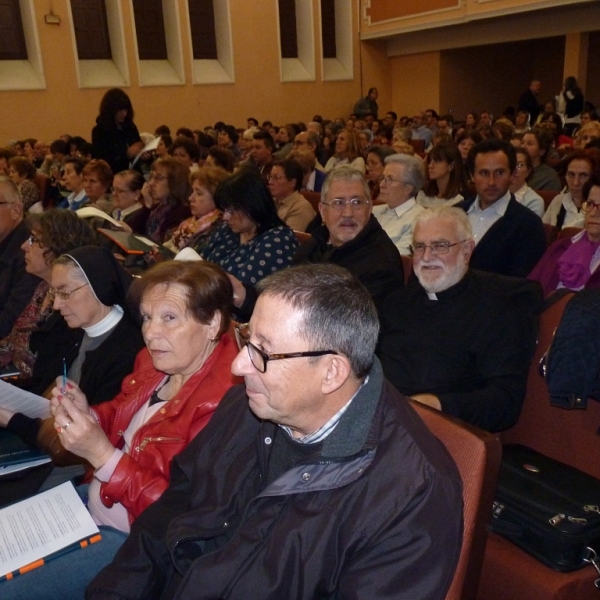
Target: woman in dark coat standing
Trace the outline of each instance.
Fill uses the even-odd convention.
[[[105,93],[100,105],[99,114],[96,120],[96,125],[92,131],[93,156],[97,159],[103,159],[110,165],[112,172],[116,173],[129,168],[129,164],[141,150],[143,146],[137,127],[133,121],[134,115],[133,108],[129,97],[124,91],[118,88],[113,88]]]

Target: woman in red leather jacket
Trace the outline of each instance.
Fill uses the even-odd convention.
[[[225,392],[239,381],[231,373],[231,364],[238,351],[228,332],[233,294],[231,283],[221,268],[209,262],[168,261],[156,265],[131,285],[129,297],[138,306],[142,319],[142,332],[146,346],[138,355],[133,373],[125,378],[119,395],[111,401],[91,407],[80,389],[68,379],[64,391],[60,377],[52,392],[51,409],[62,446],[87,460],[93,468],[87,493],[89,511],[101,530],[102,539],[85,550],[71,553],[50,562],[29,577],[19,577],[1,587],[1,597],[69,598],[82,597],[85,586],[101,568],[110,561],[126,537],[131,522],[167,488],[171,461],[207,423]]]

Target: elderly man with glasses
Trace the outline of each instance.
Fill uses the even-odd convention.
[[[382,227],[397,247],[400,254],[409,255],[409,248],[412,241],[414,220],[424,211],[423,207],[416,203],[416,196],[422,188],[425,181],[425,174],[423,162],[419,157],[400,154],[394,154],[385,158],[385,165],[383,174],[379,179],[380,192],[378,198],[386,204],[374,207],[373,213]]]
[[[209,424],[173,462],[170,488],[133,523],[131,534],[112,562],[88,587],[86,598],[171,599],[250,598],[254,600],[332,598],[364,599],[443,598],[451,581],[460,550],[462,526],[461,482],[453,462],[403,397],[385,380],[374,351],[380,326],[372,300],[363,286],[345,270],[332,265],[306,265],[278,272],[260,282],[260,294],[241,349],[232,366],[232,372],[245,378],[245,386],[235,386],[222,400]]]
[[[296,265],[306,263],[331,263],[346,268],[364,285],[371,295],[379,311],[386,296],[403,285],[403,269],[400,256],[395,246],[373,215],[369,187],[362,173],[347,164],[331,170],[323,185],[319,207],[322,225],[314,229],[308,228],[313,237],[301,245],[295,253],[292,263]],[[237,316],[246,320],[251,315],[256,299],[256,290],[249,286],[243,286],[239,281],[233,280]]]
[[[28,229],[23,219],[23,203],[19,191],[14,183],[6,177],[0,177],[0,338],[7,336],[11,331],[15,321],[30,301],[34,291],[40,281],[38,277],[26,273],[25,266],[25,256],[21,248],[22,244],[26,241],[29,235]]]
[[[526,380],[536,341],[536,318],[541,306],[541,288],[533,282],[469,269],[469,262],[475,246],[469,217],[460,208],[442,206],[424,211],[416,220],[412,247],[413,267],[417,280],[388,297],[381,313],[382,326],[379,353],[385,375],[401,392],[417,400],[489,431],[500,431],[513,425],[518,418],[525,392]]]

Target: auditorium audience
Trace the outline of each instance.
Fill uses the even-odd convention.
[[[82,551],[49,562],[41,577],[34,576],[2,591],[11,598],[39,597],[45,587],[51,584],[54,595],[58,589],[64,598],[82,597],[85,586],[102,567],[109,562],[128,535],[132,521],[168,488],[171,462],[207,424],[225,392],[237,382],[230,369],[238,348],[228,335],[232,291],[230,282],[221,269],[212,264],[172,261],[154,267],[132,286],[131,301],[139,309],[146,348],[138,354],[132,374],[124,379],[121,391],[116,390],[110,401],[91,407],[90,397],[70,378],[65,389],[58,383],[52,391],[51,410],[59,440],[65,449],[86,460],[90,467],[85,493],[92,518],[100,527],[102,541]],[[3,410],[0,416],[5,420],[7,416]]]
[[[169,155],[184,164],[190,171],[194,171],[199,168],[198,164],[201,158],[201,150],[199,145],[191,139],[179,135],[173,142],[169,149]]]
[[[564,288],[576,291],[586,288],[600,288],[600,272],[597,268],[600,264],[600,171],[596,170],[586,177],[581,189],[581,198],[580,213],[583,218],[583,230],[572,237],[558,240],[551,245],[528,277],[538,282],[542,285],[545,295],[550,294],[557,289]],[[569,168],[575,170],[574,163],[583,161],[573,160]]]

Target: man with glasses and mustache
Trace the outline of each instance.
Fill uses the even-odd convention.
[[[199,600],[219,598],[286,599],[341,598],[363,599],[444,598],[460,553],[462,526],[462,496],[460,478],[449,455],[397,391],[386,381],[374,353],[380,325],[369,292],[346,270],[332,265],[305,265],[283,270],[262,280],[256,307],[231,371],[246,381],[226,394],[207,426],[173,462],[170,488],[133,523],[130,535],[113,560],[87,588],[87,600],[106,598],[150,599],[193,598]]]
[[[388,297],[381,314],[381,335],[378,353],[386,376],[401,392],[421,402],[492,432],[506,429],[515,423],[519,415],[524,395],[529,364],[535,348],[537,313],[541,306],[541,291],[538,285],[529,281],[469,269],[469,263],[475,246],[471,224],[467,215],[460,208],[443,206],[427,210],[416,219],[412,246],[413,269],[418,280]]]
[[[6,177],[0,176],[0,338],[7,336],[11,331],[16,320],[32,298],[35,289],[41,280],[37,277],[26,273],[24,255],[21,247],[30,234],[23,218],[23,202],[18,189],[14,183]]]
[[[371,295],[378,309],[386,296],[403,285],[403,271],[402,264],[398,251],[373,214],[370,191],[363,173],[345,164],[331,171],[323,184],[319,209],[323,225],[312,232],[312,239],[300,246],[293,259],[293,264],[312,263],[332,263],[347,269],[365,286]]]

